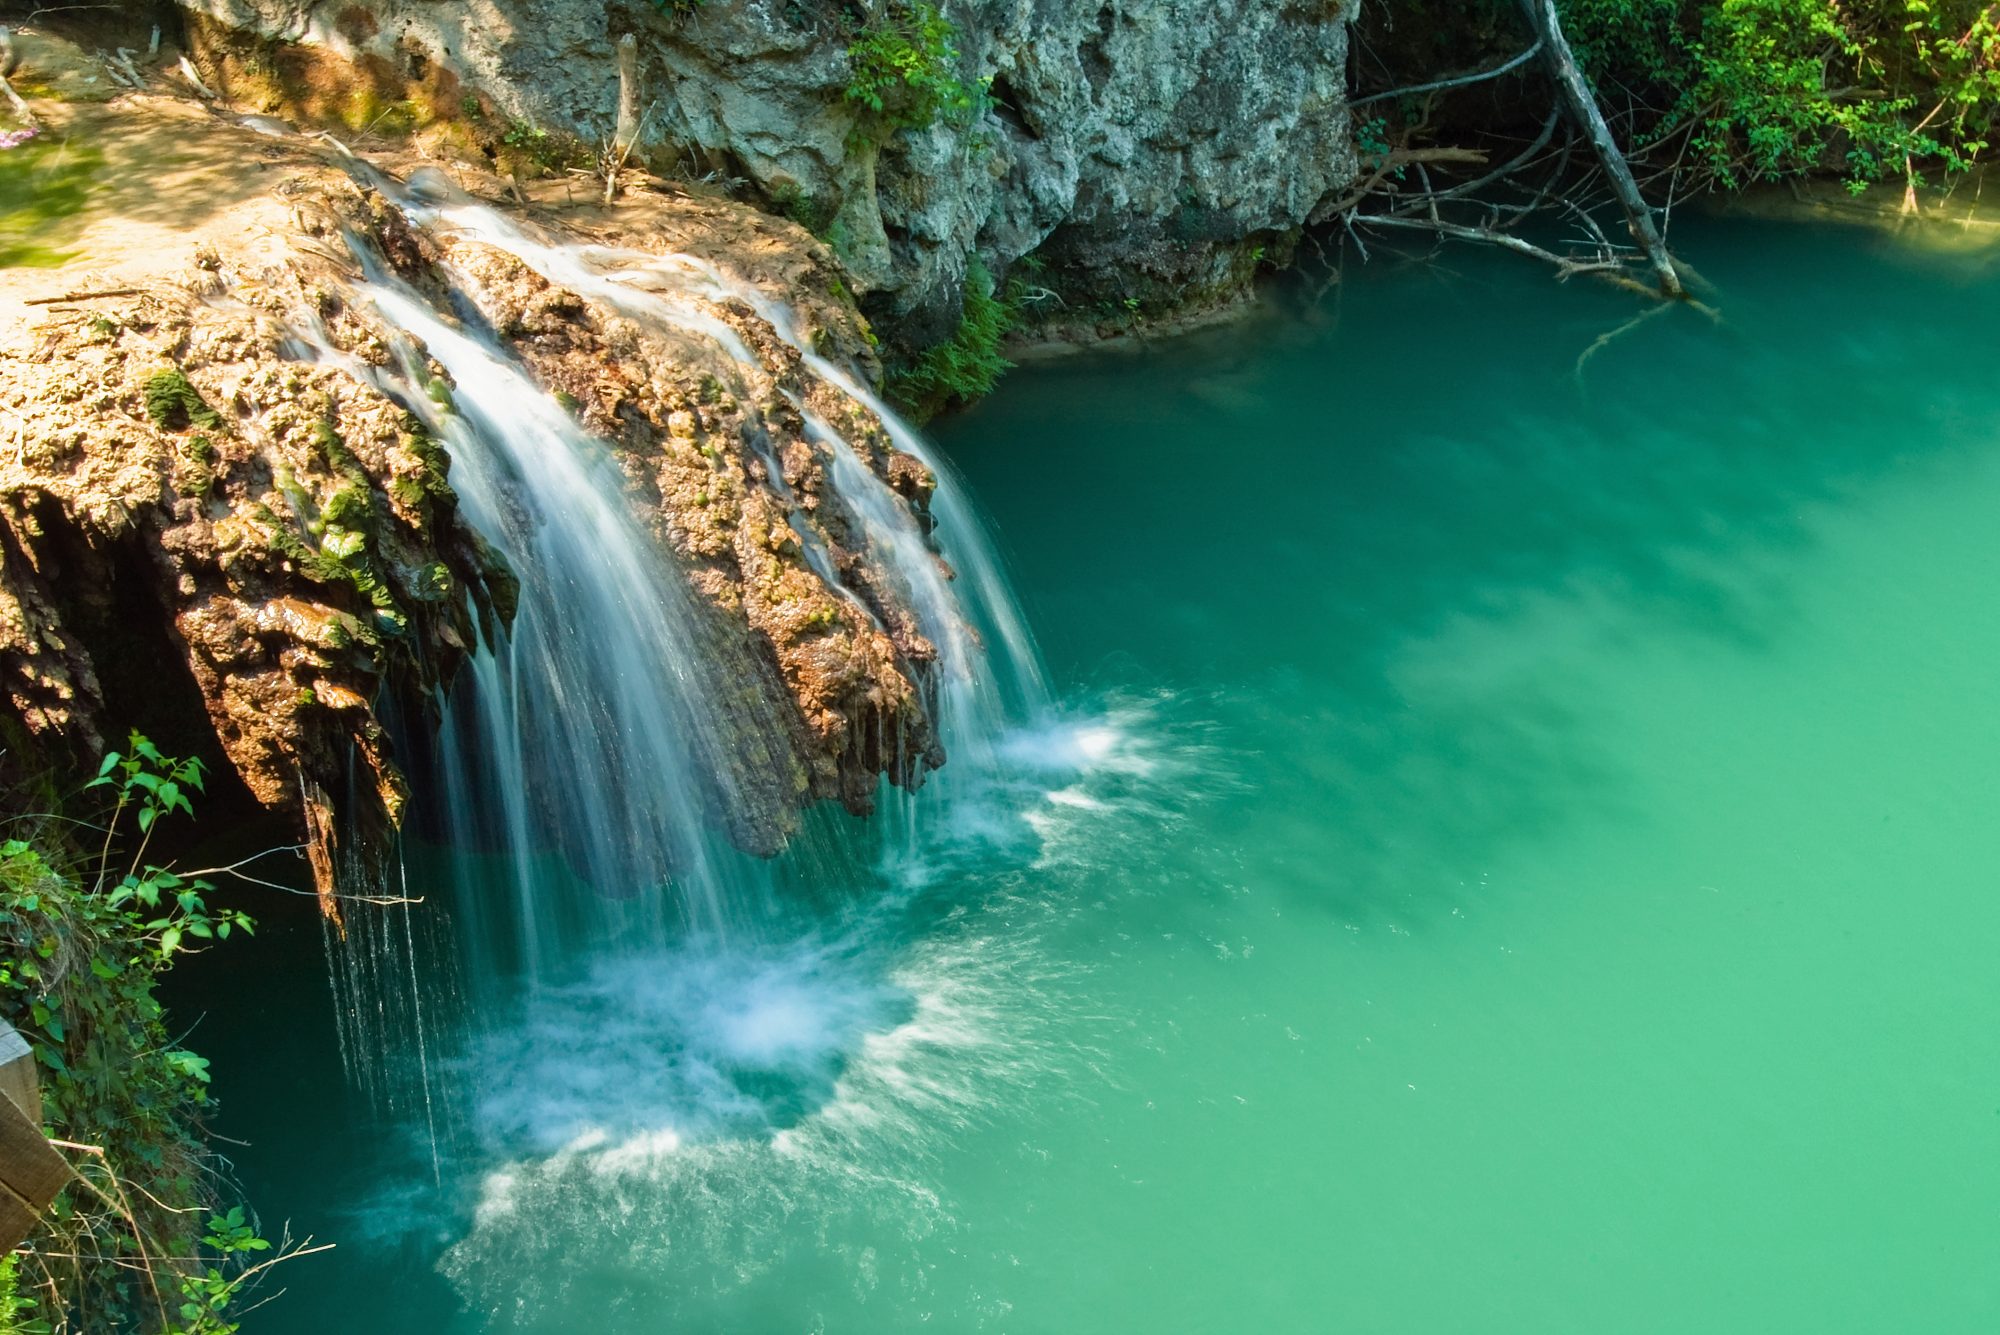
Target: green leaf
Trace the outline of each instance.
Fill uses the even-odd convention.
[[[173,1069],[186,1076],[205,1084],[210,1082],[209,1060],[191,1051],[180,1049],[175,1049],[164,1054],[168,1063]]]

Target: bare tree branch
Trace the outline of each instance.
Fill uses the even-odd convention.
[[[1529,48],[1495,68],[1471,74],[1377,93],[1351,101],[1348,105],[1351,109],[1392,98],[1444,90],[1490,80],[1521,66],[1536,56],[1544,46],[1543,38],[1539,35]]]
[[[1553,0],[1521,0],[1531,22],[1546,44],[1548,62],[1573,116],[1583,128],[1625,214],[1628,228],[1649,261],[1662,294],[1676,299],[1686,295],[1651,210],[1641,194],[1629,166],[1606,123],[1595,96],[1564,36]]]

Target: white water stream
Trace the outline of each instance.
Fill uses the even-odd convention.
[[[620,1172],[702,1150],[818,1161],[831,1176],[898,1160],[876,1141],[920,1108],[952,1107],[957,1121],[1009,1070],[1034,1061],[1027,1033],[986,1033],[976,1019],[988,992],[1032,995],[1004,956],[951,944],[937,960],[898,959],[888,945],[915,889],[965,848],[1036,842],[1037,829],[1011,809],[1020,792],[1081,776],[1118,743],[1054,719],[1032,641],[986,535],[950,471],[854,374],[813,353],[779,299],[692,257],[557,244],[421,179],[409,188],[378,182],[419,227],[452,231],[515,256],[553,283],[615,307],[739,389],[768,374],[716,305],[745,302],[802,356],[808,372],[876,417],[897,446],[933,471],[935,531],[837,429],[793,396],[833,488],[938,656],[924,686],[949,763],[922,798],[886,793],[872,841],[814,817],[779,867],[738,854],[717,829],[737,746],[768,748],[751,766],[779,764],[784,740],[720,714],[729,691],[705,656],[692,593],[679,569],[636,516],[617,460],[510,357],[465,320],[479,293],[461,282],[458,311],[443,311],[372,261],[352,296],[408,337],[397,369],[366,368],[308,335],[315,351],[402,402],[448,447],[463,515],[506,559],[521,583],[515,622],[474,656],[448,700],[431,803],[442,816],[463,995],[443,1066],[452,1123],[431,1161],[470,1154],[484,1169],[480,1218],[491,1225],[532,1182],[558,1198],[577,1161]],[[364,931],[357,946],[411,955],[348,971],[367,989],[389,988],[414,972],[414,944]],[[852,897],[831,915],[787,900],[831,887]],[[810,562],[838,590],[831,559],[795,515]],[[451,386],[430,382],[426,356],[445,371]],[[350,1008],[383,1007],[379,998],[355,994]]]

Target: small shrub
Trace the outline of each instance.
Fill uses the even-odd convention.
[[[961,74],[957,27],[927,0],[909,0],[872,25],[857,30],[849,43],[850,79],[845,91],[846,99],[870,111],[888,130],[924,129],[941,119],[958,124],[970,123],[985,106],[984,86],[967,83]]]
[[[940,407],[981,397],[991,392],[1000,377],[1014,365],[1000,354],[1000,343],[1018,320],[1018,305],[1013,287],[1004,295],[996,293],[994,281],[982,261],[976,255],[969,257],[961,322],[951,339],[922,353],[912,366],[892,378],[891,393],[912,407]]]
[[[523,120],[512,120],[502,136],[501,143],[512,157],[545,173],[553,174],[570,167],[585,165],[591,156],[575,140],[552,132]]]
[[[168,757],[135,732],[126,751],[108,754],[91,786],[116,796],[100,848],[89,854],[48,853],[18,838],[0,842],[0,1012],[30,1044],[44,1077],[44,1113],[54,1136],[96,1148],[70,1151],[78,1180],[61,1194],[30,1242],[0,1265],[0,1332],[158,1331],[166,1335],[224,1335],[237,1329],[224,1313],[261,1266],[248,1258],[269,1248],[238,1207],[213,1215],[214,1164],[198,1137],[210,1079],[205,1059],[179,1045],[155,995],[158,982],[174,961],[188,951],[252,928],[242,912],[211,908],[209,882],[148,861],[146,855],[161,820],[191,813],[205,776],[199,760]]]

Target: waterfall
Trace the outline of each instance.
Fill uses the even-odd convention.
[[[409,186],[373,179],[416,227],[457,234],[514,256],[552,284],[602,304],[663,338],[740,390],[768,374],[744,339],[715,309],[747,303],[822,386],[857,407],[935,478],[928,521],[806,397],[784,390],[867,552],[937,657],[917,669],[948,763],[920,801],[905,795],[887,802],[871,847],[837,822],[813,818],[778,864],[741,854],[725,834],[732,775],[780,768],[789,743],[756,718],[731,717],[730,683],[705,649],[697,594],[641,518],[619,460],[481,327],[476,283],[456,276],[448,308],[404,283],[367,252],[350,300],[393,331],[391,365],[371,366],[339,351],[307,321],[301,346],[401,402],[449,450],[461,514],[510,565],[520,589],[512,626],[490,629],[446,701],[427,801],[450,852],[439,860],[454,883],[467,1036],[456,1067],[473,1067],[474,1120],[503,1142],[548,1150],[585,1134],[718,1134],[740,1126],[776,1127],[829,1094],[844,1054],[863,1032],[896,1022],[909,1003],[869,960],[868,907],[804,927],[784,910],[785,891],[877,887],[880,849],[914,848],[926,822],[973,800],[1007,763],[1004,732],[1048,711],[1042,669],[995,554],[955,476],[854,374],[814,352],[779,299],[696,258],[551,242],[420,177]],[[874,615],[797,512],[791,519],[810,569],[872,622]],[[780,499],[793,501],[768,444],[754,441]]]
[[[398,197],[413,218],[423,225],[448,229],[514,256],[550,282],[593,298],[652,328],[706,338],[740,370],[756,366],[756,359],[731,328],[702,311],[700,303],[743,302],[757,313],[817,377],[877,418],[897,448],[923,464],[937,483],[930,502],[937,532],[926,536],[904,500],[856,455],[852,445],[824,422],[807,415],[810,430],[833,451],[841,493],[866,517],[873,538],[903,580],[924,627],[944,655],[946,716],[941,722],[950,742],[990,759],[989,745],[1006,718],[1043,712],[1050,702],[1039,656],[985,527],[952,468],[855,373],[819,354],[801,334],[792,311],[774,295],[696,256],[544,241],[487,205],[464,199],[435,173],[419,173]],[[932,535],[959,577],[945,581],[936,573],[929,546]]]

